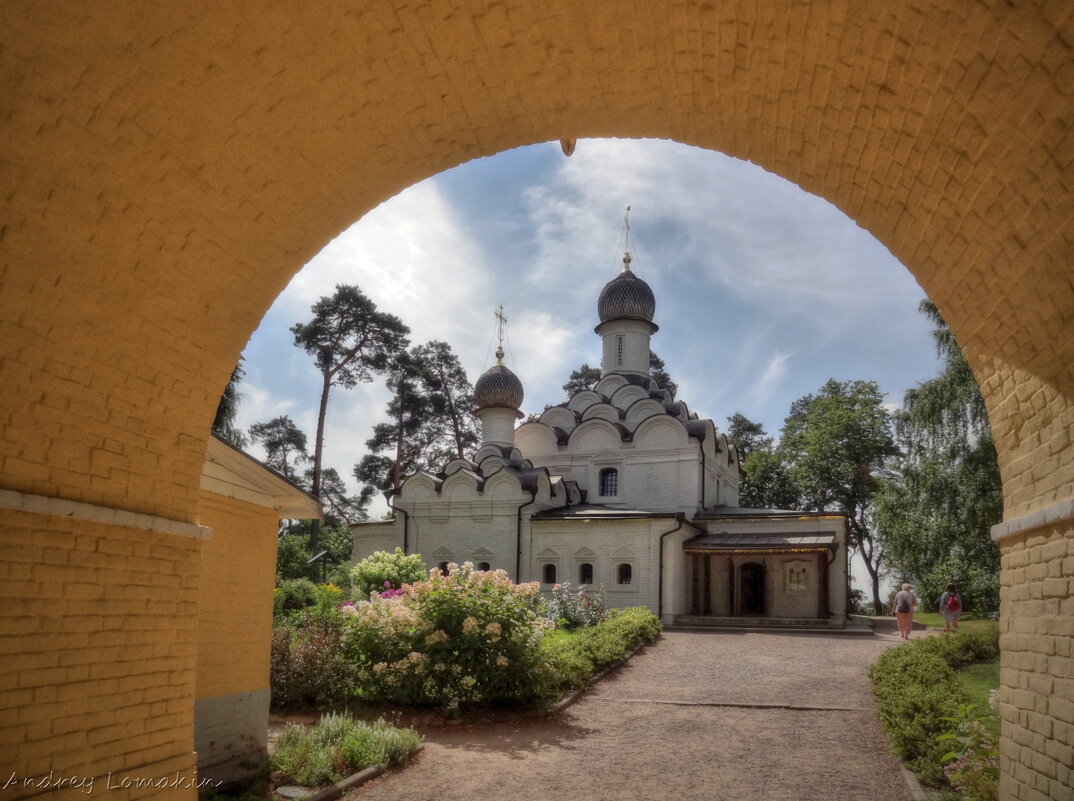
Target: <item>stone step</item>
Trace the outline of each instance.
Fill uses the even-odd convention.
[[[670,629],[720,630],[729,631],[820,633],[831,634],[856,634],[869,635],[873,633],[871,626],[855,621],[849,622],[842,627],[830,625],[827,619],[803,618],[735,617],[700,616],[696,615],[681,615],[675,617],[673,623],[665,628]]]

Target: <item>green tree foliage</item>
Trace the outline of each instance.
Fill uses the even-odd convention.
[[[956,583],[967,611],[992,612],[998,607],[998,549],[990,536],[990,528],[1002,518],[1002,496],[997,457],[982,395],[960,347],[934,305],[926,299],[919,308],[935,324],[933,334],[942,367],[940,375],[906,392],[903,409],[895,415],[896,433],[905,456],[899,463],[899,475],[887,482],[877,500],[877,527],[891,565],[900,576],[915,583],[926,609],[935,609],[946,583]]]
[[[265,464],[286,478],[305,487],[309,486],[308,477],[304,483],[302,474],[298,470],[299,465],[309,461],[306,436],[288,415],[281,415],[269,421],[254,423],[249,430],[251,441],[262,445],[266,452]]]
[[[327,467],[322,472],[321,501],[324,512],[322,520],[322,527],[329,528],[344,526],[349,523],[367,519],[365,505],[359,497],[348,494],[346,486],[335,468]],[[312,479],[312,469],[307,469],[305,476],[307,484]]]
[[[424,458],[427,464],[438,465],[455,458],[464,458],[475,449],[479,442],[479,432],[477,422],[473,414],[473,388],[458,358],[447,342],[431,341],[414,349],[414,356],[424,364],[425,370],[435,378],[436,384],[431,410],[435,416],[435,435]]]
[[[312,307],[313,318],[307,323],[299,323],[291,327],[295,345],[312,356],[322,380],[310,491],[319,499],[321,489],[325,423],[331,387],[353,388],[360,382],[370,382],[374,374],[385,371],[396,356],[407,347],[409,329],[395,316],[378,311],[375,304],[354,285],[337,285],[335,295],[319,299]],[[319,547],[319,525],[315,520],[311,528],[311,550]]]
[[[729,419],[728,439],[736,448],[740,462],[739,506],[751,508],[798,509],[798,491],[791,477],[789,468],[776,448],[772,437],[768,435],[761,424],[752,421],[737,411]]]
[[[879,591],[880,572],[884,557],[883,545],[877,537],[873,525],[874,501],[884,479],[890,476],[890,461],[898,453],[893,436],[890,413],[883,407],[883,396],[876,382],[860,381],[841,382],[831,379],[814,395],[808,395],[795,401],[782,429],[780,450],[799,495],[799,508],[818,511],[827,510],[838,511],[847,515],[851,544],[862,557],[872,582],[872,599],[876,615],[883,612]]]
[[[774,440],[764,429],[762,424],[752,421],[740,412],[736,412],[727,419],[729,425],[727,435],[729,442],[734,445],[742,462],[748,455],[759,450],[772,451],[774,444]]]
[[[567,383],[563,385],[563,389],[569,398],[581,390],[592,389],[601,377],[601,368],[593,367],[584,362],[580,367],[571,373]],[[659,385],[670,393],[673,399],[676,395],[678,386],[666,371],[664,361],[654,352],[650,351],[649,365],[650,369],[650,375]]]
[[[562,387],[568,398],[581,391],[592,388],[599,380],[601,376],[601,371],[599,367],[591,367],[587,363],[583,363],[579,368],[573,371],[570,375],[567,383]]]
[[[405,477],[424,464],[426,455],[438,440],[441,430],[439,413],[444,407],[443,399],[438,393],[440,385],[437,377],[417,352],[404,352],[396,355],[389,365],[387,384],[393,395],[387,406],[388,422],[374,425],[372,437],[365,443],[370,452],[354,468],[354,476],[362,484],[361,499],[364,504],[378,492],[398,491]]]
[[[220,399],[212,427],[212,431],[222,438],[230,442],[237,447],[243,449],[247,447],[246,435],[234,425],[241,396],[238,386],[246,375],[242,363],[245,358],[241,356],[235,367]]]
[[[664,361],[654,352],[650,350],[650,375],[657,383],[661,387],[667,390],[670,394],[672,399],[676,397],[678,386],[671,378],[666,370]]]
[[[739,491],[739,505],[747,508],[792,510],[801,508],[798,489],[786,464],[778,452],[767,450],[758,450],[749,454],[743,462],[741,468],[742,475]]]

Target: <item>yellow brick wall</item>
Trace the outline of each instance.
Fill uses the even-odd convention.
[[[1001,616],[1001,688],[999,697],[1003,739],[1001,751],[1003,797],[1034,801],[1069,801],[1074,798],[1074,587],[1074,525],[1068,522],[1009,538],[1002,543]]]
[[[213,528],[215,536],[203,546],[197,648],[198,656],[196,695],[198,699],[267,688],[269,684],[269,666],[272,623],[272,597],[275,578],[277,514],[270,510],[203,491],[200,522]]]
[[[185,779],[194,779],[193,724],[200,540],[51,516],[0,511],[0,764],[5,784],[14,770],[20,780],[33,779],[55,789],[55,780],[66,777],[95,780],[95,793],[102,792],[110,772],[114,786],[137,776],[159,779],[180,772]],[[3,791],[4,800],[41,794],[41,788],[20,786]],[[159,797],[192,798],[192,791],[170,790]],[[79,789],[54,796],[84,798]],[[128,795],[122,789],[109,790],[108,798]],[[153,797],[140,791],[130,797]]]

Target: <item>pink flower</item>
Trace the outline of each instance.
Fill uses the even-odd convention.
[[[561,588],[561,584],[558,584],[558,583],[553,586],[553,590],[556,591],[560,590]]]

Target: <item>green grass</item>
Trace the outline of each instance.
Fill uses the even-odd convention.
[[[936,628],[943,629],[944,623],[942,616],[939,612],[915,612],[913,621],[922,623],[931,628]],[[968,619],[964,616],[959,622],[959,628],[974,629],[982,629],[986,628],[990,625],[994,625],[994,621],[987,619]]]
[[[983,713],[994,714],[994,710],[988,704],[989,693],[999,687],[999,657],[987,661],[971,664],[956,672],[956,677],[960,684],[977,708]]]

